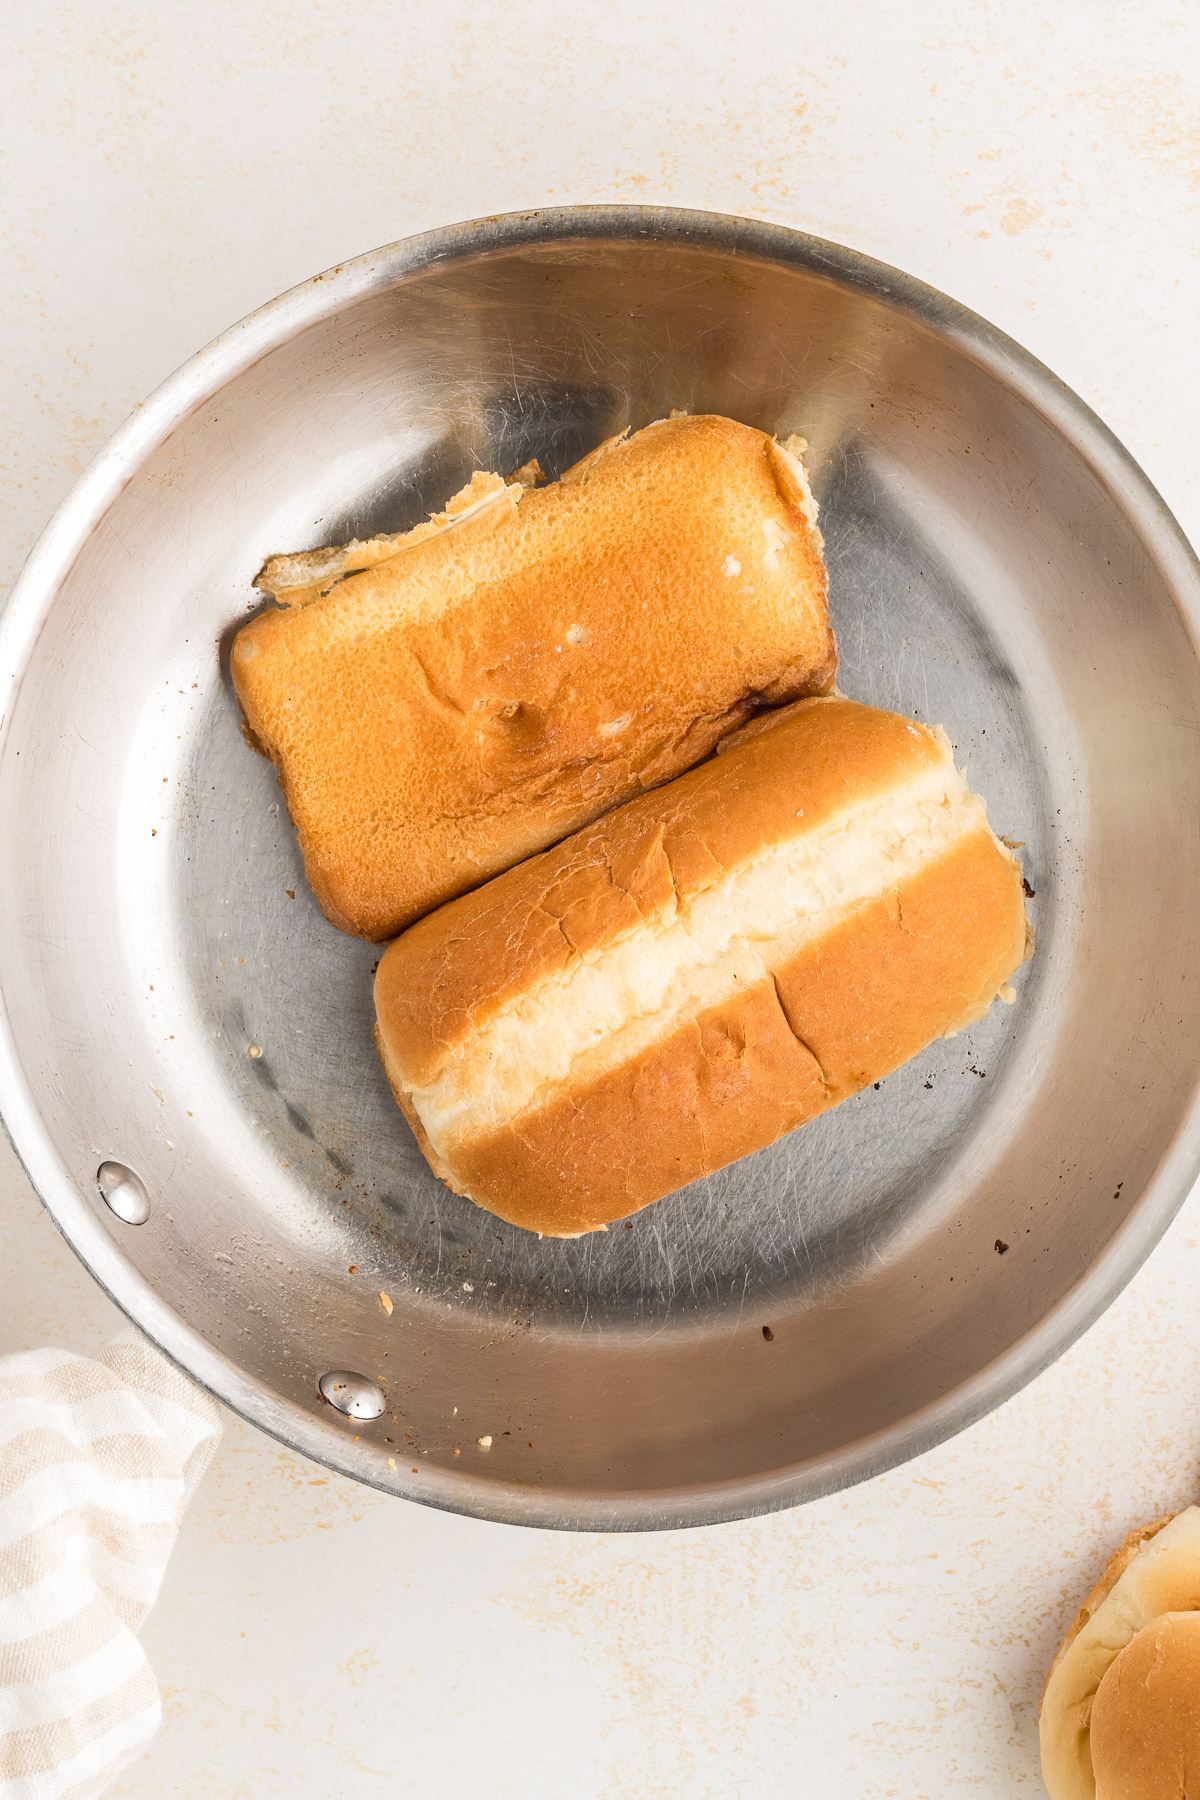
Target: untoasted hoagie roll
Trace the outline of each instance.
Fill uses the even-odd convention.
[[[392,1086],[432,1166],[450,1185],[505,1219],[543,1234],[574,1235],[600,1227],[762,1146],[883,1076],[937,1037],[980,1017],[1027,954],[1020,865],[989,829],[983,802],[967,790],[943,733],[836,697],[803,702],[751,724],[702,767],[604,817],[571,838],[422,920],[390,946],[377,969],[377,1039]]]
[[[422,913],[704,758],[723,735],[762,708],[830,688],[836,665],[815,511],[797,449],[721,417],[680,417],[603,445],[551,486],[481,474],[439,516],[406,535],[268,561],[257,584],[280,602],[242,627],[232,651],[233,678],[249,729],[278,768],[315,895],[332,922],[366,937],[386,938]]]

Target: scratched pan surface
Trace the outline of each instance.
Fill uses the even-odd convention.
[[[1,627],[0,1092],[10,1133],[56,1220],[109,1291],[170,1353],[246,1416],[315,1457],[396,1493],[508,1521],[623,1528],[709,1521],[799,1501],[915,1453],[993,1405],[1060,1351],[1111,1298],[1163,1230],[1196,1173],[1200,1007],[1200,701],[1197,568],[1147,480],[1080,402],[1001,334],[920,284],[849,252],[771,227],[702,215],[608,208],[497,219],[401,244],[321,276],[235,328],[166,384],[88,472],[33,556]],[[370,1041],[373,948],[338,935],[311,903],[271,770],[242,741],[223,654],[265,553],[413,524],[478,466],[511,468],[535,453],[555,471],[613,431],[678,407],[725,412],[771,431],[805,433],[823,513],[845,691],[947,726],[999,832],[1023,841],[1039,947],[1016,1002],[805,1131],[601,1236],[540,1243],[454,1198],[430,1176],[389,1096]],[[322,1374],[351,1370],[382,1390],[383,1416],[351,1424],[318,1396]],[[123,1223],[101,1200],[95,1175],[107,1160],[134,1170],[149,1202],[144,1224]]]

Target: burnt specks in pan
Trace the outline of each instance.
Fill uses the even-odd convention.
[[[997,1237],[994,1244],[994,1248],[996,1253],[1001,1256],[1007,1253],[1010,1247],[1008,1243]]]
[[[761,1329],[764,1340],[769,1343],[774,1341],[774,1333],[772,1328],[768,1325],[763,1325]]]
[[[1030,884],[1027,878],[1023,874],[1022,879],[1022,886],[1023,892],[1026,898],[1031,900],[1036,897],[1035,891]]]

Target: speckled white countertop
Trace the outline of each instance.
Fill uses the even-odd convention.
[[[8,578],[85,461],[140,397],[218,330],[281,289],[354,253],[439,222],[553,201],[652,200],[767,216],[855,245],[940,285],[1014,334],[1096,406],[1142,462],[1194,539],[1200,539],[1196,303],[1200,282],[1200,12],[1180,0],[1015,0],[966,8],[916,0],[761,0],[753,7],[612,1],[586,8],[353,0],[9,0],[1,129],[0,574]],[[113,1792],[122,1800],[352,1800],[381,1794],[647,1800],[787,1794],[829,1800],[1038,1794],[1034,1717],[1042,1672],[1067,1613],[1107,1548],[1131,1523],[1193,1498],[1200,1483],[1200,1206],[1194,1198],[1129,1292],[1068,1356],[1004,1409],[943,1448],[864,1487],[784,1516],[678,1536],[567,1538],[443,1517],[328,1477],[231,1418],[146,1635],[165,1693],[165,1729]],[[0,1149],[0,1352],[52,1341],[89,1350],[115,1330],[118,1316],[57,1237],[9,1153]]]

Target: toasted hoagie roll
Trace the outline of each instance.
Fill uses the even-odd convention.
[[[278,769],[314,892],[333,923],[368,938],[387,938],[414,918],[705,757],[722,736],[764,707],[829,689],[837,666],[815,510],[797,451],[728,418],[680,416],[603,445],[552,485],[480,474],[440,515],[409,534],[268,561],[257,584],[280,602],[245,624],[232,647],[232,675],[250,732]]]
[[[545,1234],[573,1235],[596,1229],[767,1144],[886,1074],[937,1037],[980,1018],[1026,956],[1027,932],[1020,865],[989,828],[983,802],[968,791],[943,733],[838,697],[806,701],[750,724],[703,766],[622,808],[414,925],[385,952],[376,976],[377,1039],[390,1082],[434,1170],[454,1188],[509,1221]]]

